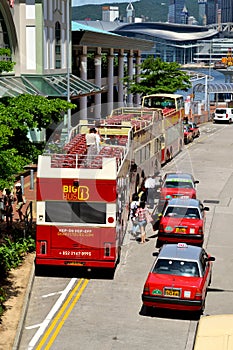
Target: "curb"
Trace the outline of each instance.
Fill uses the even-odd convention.
[[[35,266],[34,262],[33,262],[29,279],[27,288],[25,293],[23,306],[22,309],[21,315],[16,332],[16,334],[12,350],[18,350],[21,339],[23,326],[25,321],[30,299],[32,287],[34,281],[35,273]]]

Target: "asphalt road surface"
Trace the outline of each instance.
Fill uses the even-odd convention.
[[[85,277],[78,276],[64,277],[57,276],[49,277],[35,277],[28,310],[23,328],[19,350],[32,349],[43,349],[66,350],[72,349],[93,350],[137,350],[141,349],[178,350],[192,350],[198,320],[186,314],[171,312],[155,312],[149,316],[145,315],[142,306],[141,295],[146,277],[154,259],[152,253],[155,249],[156,236],[149,225],[147,235],[149,241],[145,244],[140,246],[130,234],[126,235],[122,251],[121,260],[116,270],[114,279],[108,279],[104,275]],[[215,256],[216,260],[213,264],[213,274],[212,283],[208,291],[204,315],[210,315],[222,313],[233,313],[233,260],[232,256],[233,242],[232,226],[233,222],[233,125],[222,125],[207,123],[201,127],[201,136],[188,146],[171,162],[162,169],[161,174],[170,171],[180,171],[191,172],[200,182],[197,187],[198,196],[210,210],[207,214],[204,246],[211,255]]]

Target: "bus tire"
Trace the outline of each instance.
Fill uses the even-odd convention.
[[[173,158],[173,150],[171,146],[170,151],[170,162]]]
[[[116,266],[117,265],[120,263],[121,253],[121,247],[119,246],[117,250],[118,250],[118,254],[116,262]]]
[[[166,157],[165,161],[168,162],[170,159],[170,153],[168,149],[167,149],[166,153]]]

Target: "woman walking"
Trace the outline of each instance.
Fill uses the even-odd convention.
[[[142,244],[146,242],[146,234],[145,227],[147,223],[147,221],[146,216],[148,211],[145,207],[145,202],[141,202],[140,205],[136,211],[135,215],[137,222],[138,223],[134,226],[133,227],[133,234],[136,234],[138,228],[140,228],[141,236],[141,241],[140,243]]]

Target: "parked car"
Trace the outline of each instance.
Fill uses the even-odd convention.
[[[188,144],[188,143],[192,142],[194,137],[193,136],[193,132],[188,124],[186,124],[183,126],[184,130],[184,144]]]
[[[142,295],[142,301],[147,312],[152,308],[162,308],[169,309],[190,311],[199,313],[203,311],[205,306],[205,300],[207,292],[207,289],[211,282],[212,270],[212,262],[216,259],[208,254],[203,248],[185,244],[186,243],[180,243],[178,244],[164,245],[161,249],[149,273],[145,283]]]
[[[170,172],[172,173],[166,173],[162,180],[162,184],[161,184],[159,201],[158,208],[159,213],[163,208],[166,201],[171,199],[174,198],[196,198],[196,184],[200,183],[199,182],[198,180],[195,180],[191,173],[174,172]]]
[[[185,242],[189,244],[198,245],[202,246],[204,239],[205,211],[209,211],[209,207],[204,207],[200,200],[194,199],[172,199],[168,201],[168,202],[160,216],[158,234],[156,246],[159,247],[165,243],[172,243]]]
[[[193,134],[193,138],[196,138],[200,136],[200,132],[199,128],[196,123],[192,122],[188,122],[189,127]]]
[[[213,122],[228,122],[229,124],[233,122],[233,108],[216,108],[216,109],[214,113]]]

